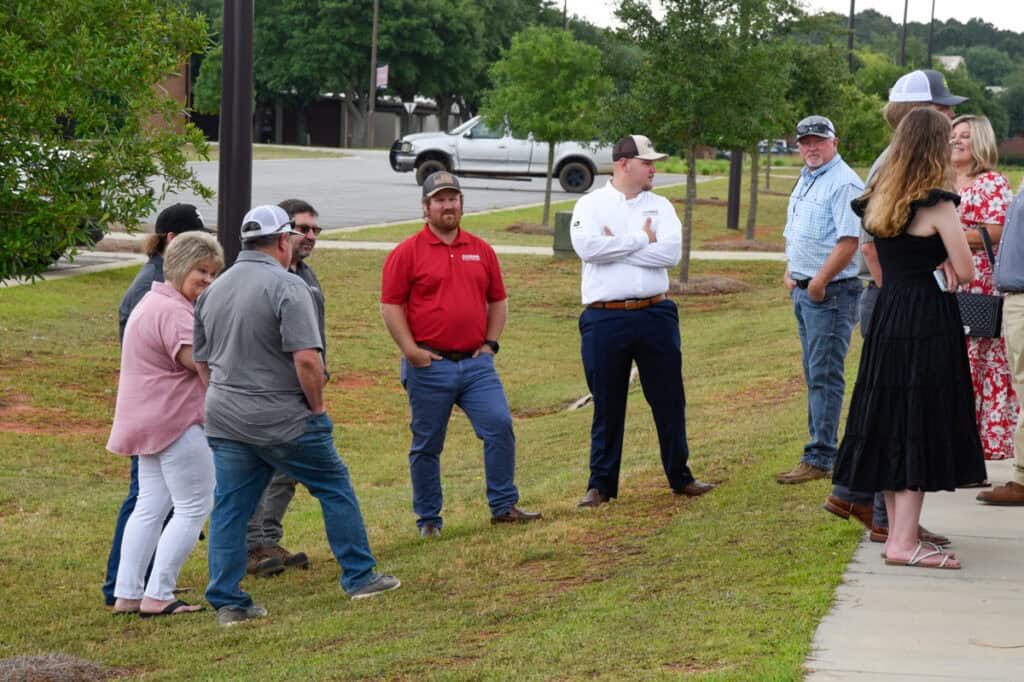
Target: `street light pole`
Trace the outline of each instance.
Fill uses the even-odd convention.
[[[851,72],[854,70],[854,56],[853,51],[854,47],[855,0],[850,0],[850,9],[848,23],[848,67]]]
[[[219,240],[224,250],[226,266],[231,266],[240,251],[240,233],[242,219],[250,207],[252,179],[253,30],[254,0],[224,0],[222,90],[219,123],[220,158],[219,163],[217,223]]]
[[[935,0],[932,0],[928,40],[928,47],[927,68],[931,69],[933,64],[932,60],[933,58],[933,44],[934,22],[934,18]]]
[[[905,66],[905,52],[907,32],[907,12],[909,0],[905,0],[904,8],[903,22],[900,43],[900,47],[899,64],[901,67]]]
[[[367,120],[366,143],[366,148],[372,148],[374,145],[374,126],[375,104],[377,85],[377,56],[378,34],[379,10],[379,0],[374,0],[373,5],[373,18],[371,44],[370,83]]]

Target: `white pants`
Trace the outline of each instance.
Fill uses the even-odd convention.
[[[193,424],[162,453],[138,456],[139,495],[135,508],[126,524],[122,543],[121,556],[114,593],[117,598],[140,600],[144,595],[156,600],[170,600],[181,568],[197,541],[203,525],[212,508],[215,479],[212,455],[203,428]],[[145,584],[145,572],[152,558],[153,566],[149,581]],[[174,514],[161,533],[161,527],[173,506]]]
[[[1024,294],[1014,293],[1005,295],[1003,313],[1003,334],[1005,339],[1009,368],[1012,378],[1012,384],[1020,402],[1024,406]],[[1013,437],[1015,454],[1015,482],[1024,486],[1024,413],[1017,420]]]

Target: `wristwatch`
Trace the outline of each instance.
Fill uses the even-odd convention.
[[[484,345],[489,346],[494,354],[499,353],[500,345],[497,340],[488,340],[490,339],[484,341]]]

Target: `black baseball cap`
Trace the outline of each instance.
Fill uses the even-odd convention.
[[[174,233],[179,234],[190,231],[209,231],[206,227],[198,208],[192,204],[176,203],[160,212],[155,223],[155,233],[160,234]]]

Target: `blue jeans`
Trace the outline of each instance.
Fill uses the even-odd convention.
[[[245,575],[247,562],[246,530],[247,524],[275,470],[280,470],[304,484],[321,505],[329,544],[335,557],[342,568],[341,587],[350,593],[375,579],[375,560],[370,550],[361,512],[346,467],[335,450],[332,434],[333,425],[327,414],[308,416],[305,434],[290,442],[264,446],[215,437],[208,438],[214,457],[216,480],[213,511],[210,518],[208,558],[210,580],[205,597],[214,607],[231,606],[247,607],[253,604],[251,597],[240,589],[239,583]]]
[[[586,308],[579,318],[582,361],[588,386],[593,398],[594,410],[591,433],[590,475],[587,486],[612,499],[617,496],[622,453],[629,379],[632,363],[636,362],[644,395],[651,409],[657,431],[663,468],[671,488],[679,491],[695,480],[687,464],[689,454],[685,421],[685,395],[683,383],[678,312],[675,302],[667,300],[640,310],[621,310]]]
[[[802,461],[820,469],[831,470],[837,453],[838,428],[845,388],[844,363],[857,317],[857,304],[862,288],[861,282],[857,278],[827,284],[824,301],[816,302],[811,300],[806,289],[795,287],[791,293],[802,349],[803,371],[808,390],[808,428],[811,441],[805,445]]]
[[[888,522],[883,493],[864,493],[850,490],[844,486],[836,484],[832,489],[832,495],[845,501],[863,505],[873,505],[873,522],[874,527],[888,528]],[[866,338],[870,332],[870,324],[879,291],[878,287],[870,286],[861,293],[858,305],[858,316],[862,338]]]
[[[139,491],[138,474],[138,456],[131,456],[130,481],[128,494],[122,504],[117,517],[112,544],[108,557],[105,580],[102,589],[107,606],[112,606],[115,602],[114,590],[120,561],[122,540],[125,526],[135,507]],[[149,570],[146,575],[148,579]]]
[[[413,494],[413,509],[418,518],[417,527],[428,524],[441,528],[443,496],[440,475],[440,458],[453,405],[458,405],[468,417],[478,438],[482,439],[488,505],[492,515],[497,516],[506,512],[519,501],[519,493],[514,483],[515,463],[515,440],[510,412],[501,382],[494,367],[494,356],[489,353],[482,353],[477,357],[460,361],[436,360],[426,367],[416,368],[402,358],[400,374],[402,384],[407,391],[410,407],[412,440],[409,457]]]

